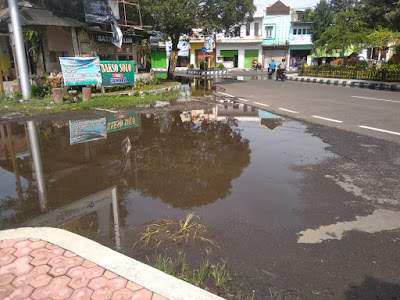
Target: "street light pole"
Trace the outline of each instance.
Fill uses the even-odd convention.
[[[31,96],[28,67],[23,39],[22,29],[21,24],[18,5],[16,0],[8,0],[8,3],[10,15],[13,31],[12,35],[14,40],[15,49],[17,62],[19,70],[19,76],[23,98],[25,100],[31,100]]]

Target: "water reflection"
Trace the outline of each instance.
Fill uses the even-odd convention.
[[[291,182],[302,176],[292,168],[295,164],[311,163],[329,156],[324,150],[325,145],[317,138],[307,133],[304,125],[247,105],[225,102],[208,109],[172,112],[157,114],[134,114],[111,115],[99,120],[79,120],[44,122],[12,123],[0,126],[0,228],[11,228],[23,226],[54,226],[64,228],[96,240],[106,245],[119,249],[125,247],[120,237],[122,232],[129,233],[129,228],[166,215],[179,218],[189,210],[196,210],[208,224],[220,229],[225,226],[221,215],[236,216],[238,212],[259,226],[271,223],[293,224],[300,221],[291,211],[298,205],[298,190]]]

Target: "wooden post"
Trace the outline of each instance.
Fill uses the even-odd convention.
[[[76,29],[75,27],[71,27],[71,33],[73,46],[74,54],[75,57],[79,57],[80,55],[79,47],[78,42],[77,34],[76,33]]]

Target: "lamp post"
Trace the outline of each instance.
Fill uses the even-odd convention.
[[[18,70],[21,87],[22,94],[24,100],[31,100],[31,95],[29,77],[28,66],[26,57],[22,31],[21,23],[17,1],[15,0],[8,0],[9,11],[12,27],[12,37],[14,41],[17,63],[19,70]]]

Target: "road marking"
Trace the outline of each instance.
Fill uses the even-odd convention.
[[[365,99],[369,100],[382,101],[396,103],[400,103],[400,101],[392,100],[385,99],[375,98],[368,97],[354,96],[350,96],[353,98]]]
[[[397,135],[400,135],[400,133],[398,132],[391,131],[382,129],[375,128],[367,126],[358,126],[361,128],[368,129],[381,132]]]
[[[235,97],[235,96],[221,92],[217,92],[219,93],[226,96],[231,97]]]
[[[248,100],[241,98],[237,98],[242,101],[248,102],[250,100]]]
[[[295,114],[300,112],[290,110],[283,108],[277,108],[280,110],[292,113],[296,113]]]
[[[96,110],[109,112],[114,113],[118,113],[118,111],[110,110],[109,109],[95,108]]]
[[[254,104],[255,104],[268,107],[269,105],[257,102],[254,102]]]
[[[339,123],[343,123],[343,121],[333,119],[317,116],[313,115],[312,117],[328,121]]]

